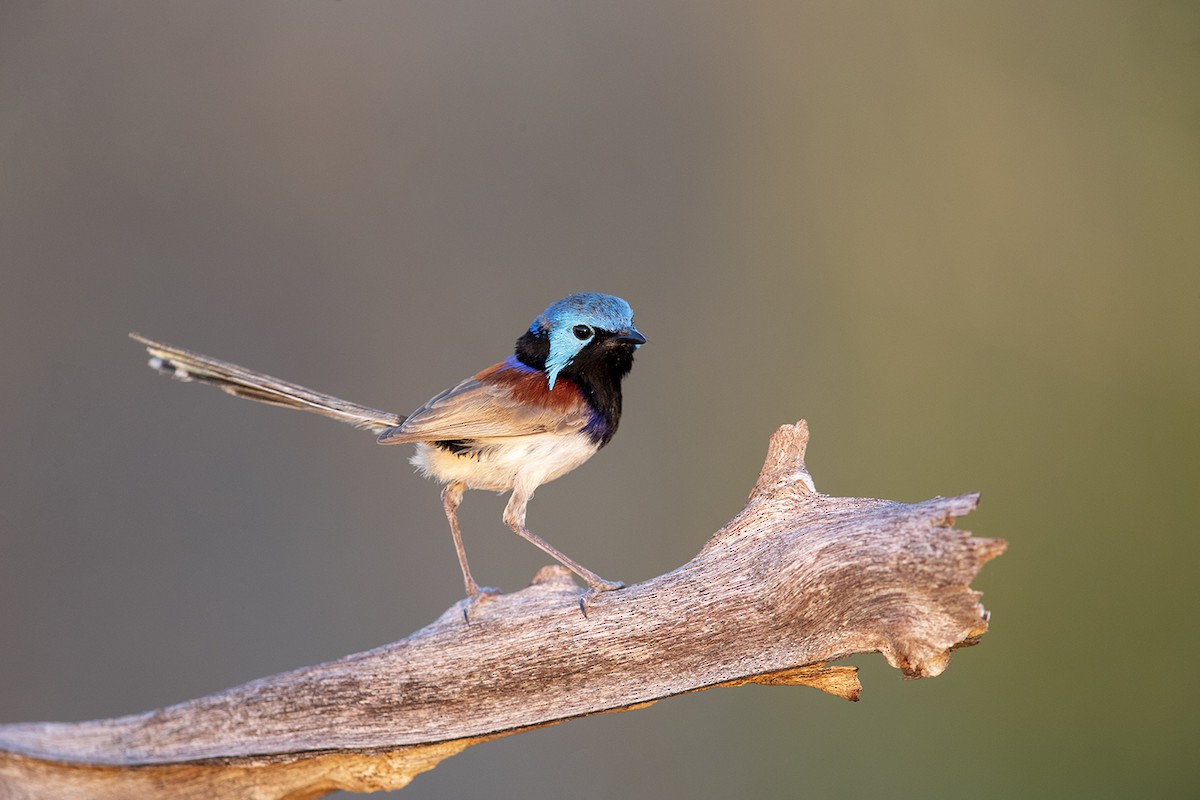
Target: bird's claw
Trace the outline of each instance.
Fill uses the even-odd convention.
[[[601,580],[596,583],[590,585],[593,593],[597,593],[617,590],[625,588],[625,584],[620,581],[613,582],[611,581]]]
[[[468,626],[470,623],[470,613],[474,611],[477,606],[490,601],[504,593],[501,590],[489,587],[476,587],[462,603],[462,612],[464,621]]]
[[[593,583],[589,583],[590,589],[579,596],[579,605],[581,612],[585,618],[588,616],[587,609],[588,603],[596,596],[604,592],[613,591],[624,588],[625,584],[619,581],[613,582],[600,579]]]

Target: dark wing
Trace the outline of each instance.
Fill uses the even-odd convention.
[[[162,373],[183,381],[195,381],[215,385],[229,394],[278,406],[317,413],[376,432],[401,424],[405,418],[400,415],[356,404],[229,363],[200,354],[147,339],[132,332],[130,337],[146,346],[151,356],[150,366]]]
[[[378,439],[381,444],[516,437],[541,433],[566,433],[582,429],[590,420],[590,412],[577,388],[570,381],[559,381],[552,393],[547,387],[545,375],[535,371],[527,372],[507,368],[502,362],[434,397],[411,415],[400,425],[384,432]]]

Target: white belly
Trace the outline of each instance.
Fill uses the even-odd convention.
[[[457,454],[423,443],[418,443],[411,461],[425,476],[434,478],[443,483],[460,482],[472,489],[507,491],[519,482],[531,490],[541,484],[552,480],[576,468],[592,456],[599,448],[586,435],[576,434],[565,435],[547,433],[516,437],[478,440],[484,449],[478,453]]]

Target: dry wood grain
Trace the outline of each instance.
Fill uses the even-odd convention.
[[[804,421],[780,429],[772,438],[764,468],[744,510],[709,540],[696,557],[674,571],[628,588],[589,597],[581,614],[581,590],[562,567],[547,567],[522,591],[498,597],[473,609],[469,626],[459,605],[402,641],[325,664],[295,670],[156,711],[114,719],[77,723],[27,723],[0,726],[0,798],[228,797],[313,798],[337,789],[368,791],[401,787],[448,756],[488,739],[589,714],[636,708],[669,696],[707,688],[755,683],[811,686],[854,700],[860,688],[854,668],[827,664],[850,654],[877,651],[908,677],[936,676],[947,666],[952,649],[976,643],[987,628],[987,614],[969,584],[982,565],[1005,550],[1003,540],[974,538],[952,525],[976,506],[977,494],[911,504],[818,495],[803,462],[808,433]]]

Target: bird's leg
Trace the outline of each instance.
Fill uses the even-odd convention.
[[[463,575],[466,591],[473,606],[484,593],[471,575],[457,517],[457,510],[462,498],[465,486],[462,482],[449,482],[442,491],[443,506],[450,526],[457,555]]]
[[[595,591],[608,591],[623,588],[624,583],[607,581],[568,557],[543,539],[532,532],[525,526],[526,508],[532,493],[522,489],[519,485],[514,489],[503,515],[504,522],[516,533],[538,547],[578,575]]]

